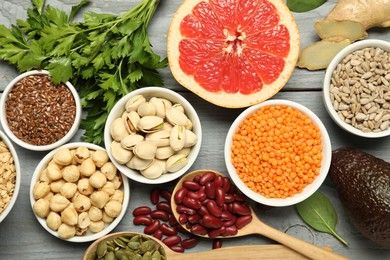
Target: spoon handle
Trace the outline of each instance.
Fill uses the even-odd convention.
[[[294,237],[289,235],[263,223],[260,220],[256,228],[258,233],[273,240],[278,242],[312,259],[322,259],[343,260],[350,259],[330,251],[324,249],[307,242]]]
[[[295,260],[304,259],[308,259],[308,258],[289,248],[282,245],[254,245],[250,246],[235,246],[216,249],[207,251],[191,253],[185,253],[167,252],[168,259],[173,260],[186,260],[201,259],[214,260],[237,259],[243,260],[256,259],[297,259]]]

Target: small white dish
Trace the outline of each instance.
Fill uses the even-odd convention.
[[[28,143],[18,138],[11,130],[9,126],[6,114],[6,103],[8,96],[14,85],[22,79],[28,76],[37,75],[49,75],[49,72],[44,70],[35,70],[27,72],[21,74],[12,80],[6,87],[0,99],[0,121],[6,134],[8,135],[10,139],[20,146],[26,149],[36,151],[46,151],[51,150],[64,144],[70,140],[77,132],[81,121],[81,117],[82,111],[81,102],[77,91],[74,87],[70,82],[66,82],[65,84],[71,92],[75,101],[76,109],[76,113],[75,118],[73,124],[70,129],[62,138],[55,142],[50,144],[44,145],[36,145]]]
[[[231,178],[239,190],[249,198],[261,204],[276,207],[288,206],[296,204],[311,196],[314,192],[318,190],[327,176],[331,161],[331,154],[332,150],[329,136],[325,127],[319,118],[310,110],[304,106],[292,101],[284,100],[268,100],[264,102],[246,109],[238,116],[232,124],[229,130],[226,138],[224,151],[226,167]],[[249,188],[240,178],[232,162],[231,154],[232,152],[231,148],[233,143],[232,138],[240,124],[251,114],[263,107],[270,106],[278,106],[276,105],[288,106],[298,110],[309,117],[313,123],[318,127],[322,137],[322,159],[320,172],[311,184],[309,184],[303,189],[301,193],[298,193],[291,197],[283,198],[267,198]]]
[[[46,218],[41,218],[32,210],[38,221],[42,226],[45,229],[52,235],[63,240],[71,242],[77,242],[77,243],[93,241],[99,238],[104,236],[112,231],[120,222],[126,213],[130,197],[130,188],[128,180],[124,175],[117,172],[121,175],[122,181],[122,185],[120,189],[122,190],[124,195],[123,199],[122,208],[120,214],[110,223],[106,223],[104,228],[101,232],[93,233],[89,229],[85,235],[77,235],[67,239],[60,238],[57,233],[58,232],[49,228],[46,223]],[[31,180],[30,191],[30,201],[32,209],[36,201],[33,194],[34,186],[39,180],[41,172],[45,169],[47,165],[52,159],[55,153],[60,150],[66,148],[70,149],[74,149],[82,146],[86,147],[90,150],[106,150],[101,147],[90,143],[77,142],[73,143],[69,143],[59,147],[49,152],[39,163],[36,168],[34,172]]]

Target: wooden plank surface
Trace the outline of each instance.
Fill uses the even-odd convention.
[[[34,170],[39,161],[47,153],[43,152],[33,152],[16,147],[19,157],[23,158],[22,163],[22,181],[21,190],[15,206],[8,217],[0,225],[0,259],[80,259],[84,251],[90,243],[75,244],[60,240],[47,233],[39,224],[32,212],[29,197],[30,180]],[[330,235],[314,231],[305,224],[299,217],[294,207],[278,208],[267,210],[254,206],[258,216],[271,226],[319,246],[331,246],[334,251],[352,259],[390,259],[390,250],[377,246],[361,236],[350,223],[340,202],[331,182],[327,179],[320,190],[325,193],[337,209],[339,220],[336,229],[351,245],[346,247]],[[352,136],[339,128],[329,117],[324,107],[322,100],[321,88],[324,71],[311,72],[297,68],[283,91],[277,94],[274,98],[286,99],[298,102],[306,106],[319,116],[325,125],[331,138],[332,147],[335,149],[342,146],[353,146],[364,150],[385,160],[390,161],[390,137],[374,140],[368,140]],[[215,106],[188,92],[174,80],[167,68],[163,73],[167,87],[175,89],[189,100],[198,112],[202,123],[203,135],[202,147],[199,156],[191,170],[207,168],[219,171],[227,174],[223,156],[223,150],[226,133],[235,118],[243,109],[228,109]],[[170,20],[173,14],[180,4],[181,0],[162,0],[150,27],[150,37],[154,48],[161,56],[165,56],[166,49],[165,44]],[[128,211],[119,225],[114,231],[142,231],[142,227],[133,225],[131,212],[136,207],[143,205],[150,205],[148,198],[150,189],[154,187],[131,182],[131,195]],[[331,0],[316,10],[302,14],[294,14],[301,32],[302,46],[317,40],[312,26],[316,19],[324,16],[333,6],[336,0]],[[7,24],[14,23],[16,18],[25,18],[25,11],[30,5],[30,0],[5,0],[0,2],[0,24]],[[134,0],[95,0],[88,10],[104,13],[115,13],[124,12],[137,2]],[[274,242],[259,236],[254,235],[240,238],[224,240],[223,246],[269,244]],[[0,61],[0,92],[17,73],[16,69]],[[79,0],[45,0],[52,5],[67,10]],[[204,239],[196,248],[189,250],[189,252],[211,250],[211,241]],[[369,38],[388,39],[390,32],[383,30],[373,30]],[[71,141],[79,141],[83,131],[79,132]],[[298,87],[308,91],[295,91]]]

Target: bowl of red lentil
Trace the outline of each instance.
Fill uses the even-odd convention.
[[[331,143],[326,129],[319,118],[310,110],[304,106],[288,100],[269,100],[248,108],[239,115],[229,129],[225,144],[225,161],[229,175],[238,188],[247,196],[260,204],[277,207],[293,205],[302,201],[309,197],[320,187],[327,176],[331,160]]]
[[[21,173],[19,160],[15,149],[10,140],[6,135],[6,134],[0,131],[0,223],[4,220],[14,206],[18,196],[20,187],[21,179]]]
[[[323,98],[326,109],[330,116],[336,124],[346,131],[355,135],[368,138],[378,138],[390,135],[390,42],[381,40],[369,39],[353,43],[342,50],[333,58],[326,71],[323,86]]]
[[[0,99],[0,121],[8,137],[18,145],[29,150],[40,151],[47,151],[58,147],[66,143],[75,135],[78,130],[81,119],[82,108],[80,99],[76,90],[70,82],[55,84],[52,81],[49,72],[44,70],[34,70],[19,75],[10,82],[6,87]]]

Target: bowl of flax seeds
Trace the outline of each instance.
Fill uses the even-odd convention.
[[[325,75],[323,89],[323,98],[327,111],[336,124],[345,130],[355,135],[370,138],[377,138],[390,135],[390,42],[379,40],[369,39],[356,42],[348,46],[339,52],[333,59],[327,69]]]
[[[20,146],[30,150],[43,151],[51,150],[64,144],[70,140],[76,133],[79,127],[81,116],[81,102],[76,90],[70,82],[55,84],[52,81],[48,71],[40,70],[34,70],[22,74],[12,80],[5,89],[0,101],[0,120],[5,132],[14,142]]]

